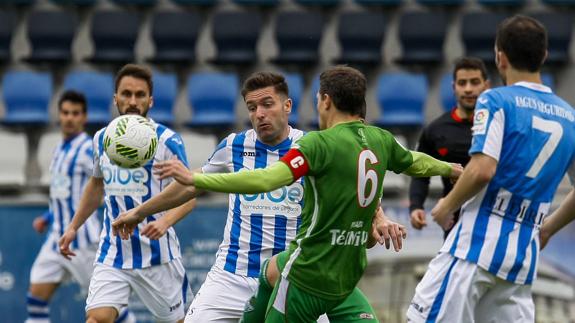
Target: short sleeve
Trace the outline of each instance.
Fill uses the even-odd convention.
[[[329,165],[329,161],[327,161],[327,156],[328,156],[324,142],[321,138],[321,134],[317,131],[313,131],[308,133],[292,145],[292,148],[300,151],[306,160],[309,167],[309,174],[314,175],[322,171],[322,170],[325,165]]]
[[[202,167],[202,173],[220,173],[229,172],[227,165],[229,164],[229,160],[231,155],[227,147],[228,138],[225,138],[219,143],[211,155],[206,162]]]
[[[100,157],[103,153],[103,146],[104,130],[101,130],[101,131],[97,133],[95,137],[93,139],[93,169],[92,176],[96,178],[101,178],[104,176],[103,175],[100,168]]]
[[[89,176],[93,174],[94,165],[93,158],[94,154],[93,143],[93,139],[92,142],[87,142],[84,144],[79,152],[80,155],[78,157],[80,161],[81,168],[83,173]]]
[[[389,133],[387,133],[389,153],[390,157],[388,161],[388,165],[387,169],[399,174],[412,165],[413,161],[413,158],[410,152],[404,147]]]
[[[171,159],[175,156],[187,166],[185,167],[189,167],[188,159],[187,158],[184,144],[182,139],[180,135],[175,133],[165,141],[165,146],[169,149],[166,149],[166,153],[165,160]]]
[[[505,127],[505,111],[503,108],[503,103],[493,91],[486,91],[481,94],[477,101],[473,119],[472,136],[472,143],[470,149],[469,154],[482,153],[491,157],[498,161],[501,151]]]

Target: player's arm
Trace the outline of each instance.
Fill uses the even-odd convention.
[[[460,208],[462,204],[480,192],[489,182],[495,174],[497,166],[497,160],[490,156],[481,153],[477,153],[472,156],[463,173],[455,185],[453,189],[445,198],[441,199],[432,211],[432,215],[435,221],[445,229],[449,229],[452,224],[450,215]]]
[[[371,248],[378,243],[381,245],[385,244],[385,248],[389,249],[392,243],[396,253],[402,249],[402,240],[407,237],[407,229],[402,225],[393,221],[386,216],[380,204],[372,221],[372,227],[371,234],[366,244],[367,248]]]
[[[91,176],[85,187],[82,197],[71,222],[68,226],[65,232],[59,241],[60,251],[66,258],[76,255],[68,249],[70,244],[76,237],[76,232],[97,209],[100,205],[104,194],[104,187],[103,178]]]
[[[424,153],[415,151],[410,151],[413,161],[411,165],[402,173],[414,177],[423,177],[438,176],[449,177],[453,179],[457,179],[460,176],[463,169],[460,164],[453,164],[438,160]]]
[[[193,198],[188,200],[179,206],[171,209],[167,211],[165,215],[155,221],[149,222],[141,231],[142,235],[152,239],[156,240],[162,237],[170,227],[174,225],[184,218],[188,214],[193,210],[196,205],[196,200],[197,199]]]
[[[571,190],[571,191],[560,205],[544,222],[541,229],[540,234],[540,249],[544,248],[550,238],[564,227],[575,219],[575,190]]]
[[[428,195],[430,179],[427,177],[412,177],[409,188],[409,200],[410,222],[413,228],[420,230],[427,225],[426,220],[426,216],[424,208],[425,201]],[[432,150],[432,144],[428,138],[427,133],[433,128],[427,127],[422,133],[420,137],[417,149],[419,151],[431,155]]]

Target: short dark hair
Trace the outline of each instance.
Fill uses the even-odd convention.
[[[540,22],[533,18],[522,15],[516,15],[502,21],[498,27],[496,37],[496,46],[498,50],[505,53],[511,65],[516,69],[522,71],[535,72],[539,71],[545,58],[548,42],[548,38],[546,29]]]
[[[120,82],[124,77],[128,76],[143,80],[147,83],[149,90],[150,97],[153,92],[153,88],[152,73],[150,69],[144,66],[135,64],[126,64],[120,69],[116,75],[115,82],[115,92],[117,92]]]
[[[359,71],[351,67],[345,66],[336,66],[327,69],[320,74],[320,80],[319,95],[328,94],[338,110],[354,115],[358,115],[364,119],[366,115],[366,101],[365,101],[367,82],[365,76]]]
[[[242,87],[241,94],[244,99],[246,95],[250,92],[264,88],[272,86],[274,87],[275,92],[281,95],[289,96],[289,92],[288,85],[286,81],[284,76],[278,73],[270,72],[255,72],[248,77],[244,82]]]
[[[463,57],[456,60],[455,65],[453,71],[453,79],[455,82],[456,78],[457,72],[462,69],[467,70],[479,70],[483,79],[486,80],[488,79],[488,75],[486,66],[482,60],[478,58],[474,57]]]
[[[58,102],[58,110],[60,111],[62,107],[63,102],[68,101],[76,104],[80,104],[82,107],[82,111],[85,115],[87,112],[87,102],[85,96],[80,92],[72,90],[68,90],[63,93],[62,94]]]

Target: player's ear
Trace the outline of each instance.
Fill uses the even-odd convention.
[[[323,94],[323,98],[322,102],[325,104],[325,108],[326,110],[330,108],[332,104],[332,101],[330,96],[326,93],[327,94]]]
[[[286,113],[291,113],[293,103],[291,99],[289,98],[287,98],[284,102],[283,107],[284,105],[284,111],[288,112]]]
[[[117,99],[117,94],[114,94],[113,98],[113,102],[116,107],[118,108]]]
[[[150,95],[150,99],[149,103],[148,108],[152,108],[154,100],[152,95],[151,97]]]

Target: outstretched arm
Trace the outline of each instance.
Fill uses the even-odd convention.
[[[559,207],[559,208],[554,211],[544,222],[540,232],[540,248],[543,249],[546,245],[549,239],[560,230],[575,219],[575,190],[571,190]]]
[[[417,177],[423,177],[438,176],[449,177],[456,180],[461,174],[464,169],[458,164],[452,164],[438,160],[424,153],[415,151],[410,151],[413,158],[413,162],[411,166],[406,169],[403,173],[410,176]]]

